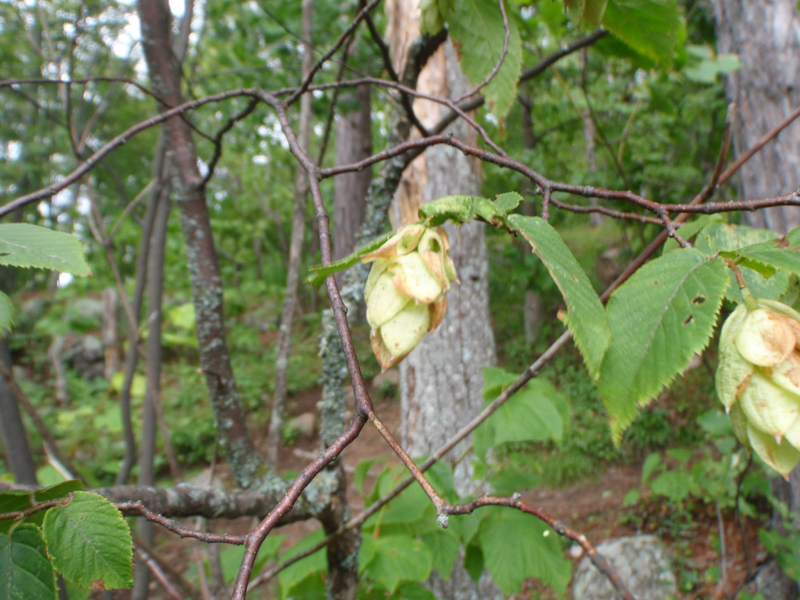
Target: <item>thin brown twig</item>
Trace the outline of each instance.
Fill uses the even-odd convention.
[[[146,519],[160,525],[166,529],[178,535],[182,538],[188,538],[197,539],[209,543],[224,543],[238,545],[244,544],[247,536],[243,536],[228,534],[216,534],[188,528],[181,526],[175,521],[165,517],[150,510],[140,501],[133,501],[113,504],[122,512],[137,512]]]
[[[73,494],[69,493],[67,497],[42,502],[22,511],[16,511],[4,513],[0,513],[0,520],[21,520],[29,517],[39,512],[61,505],[67,505],[73,500]]]
[[[543,204],[542,219],[545,214],[544,210],[546,204],[551,204],[562,210],[578,213],[599,213],[616,219],[636,221],[645,224],[663,225],[663,220],[655,217],[649,217],[645,215],[614,210],[600,205],[592,205],[588,206],[574,205],[563,202],[551,197],[549,190],[546,190]]]
[[[363,19],[379,4],[381,0],[371,0],[356,16],[341,36],[336,41],[332,46],[312,67],[309,73],[303,80],[301,84],[291,95],[286,102],[286,106],[293,104],[309,87],[315,75],[328,59],[332,57],[335,53],[349,37]],[[310,51],[312,49],[306,48]]]

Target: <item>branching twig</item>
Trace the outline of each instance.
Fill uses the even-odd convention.
[[[380,3],[380,0],[371,0],[367,6],[359,12],[342,35],[336,41],[332,46],[312,67],[309,73],[303,80],[301,84],[292,94],[286,102],[286,107],[295,102],[308,88],[315,75],[324,64],[341,46],[349,37],[363,19]]]
[[[229,534],[216,534],[183,527],[173,520],[165,517],[150,510],[140,501],[132,501],[113,504],[122,512],[127,514],[138,513],[149,521],[156,523],[168,530],[178,535],[182,538],[191,538],[200,540],[209,543],[225,543],[239,545],[244,544],[247,536],[241,536]]]

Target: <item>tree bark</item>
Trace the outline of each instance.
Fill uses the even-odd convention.
[[[406,449],[413,457],[428,454],[443,444],[482,409],[483,368],[495,363],[494,340],[490,324],[488,298],[488,264],[482,223],[471,223],[458,227],[446,225],[451,244],[450,254],[455,264],[460,283],[453,286],[447,296],[448,310],[440,327],[426,338],[401,364],[402,438]],[[449,146],[435,146],[413,161],[403,176],[390,215],[395,227],[418,220],[418,209],[423,203],[452,194],[478,195],[479,191],[479,164]],[[448,40],[431,58],[419,76],[418,90],[434,96],[455,98],[464,93],[469,85],[460,69],[455,49]],[[429,583],[437,598],[503,598],[486,571],[477,585],[457,559],[448,581],[434,573]],[[403,57],[407,52],[406,42],[418,34],[418,13],[415,0],[395,0],[390,7],[390,42],[394,57]],[[456,486],[460,494],[466,495],[474,491],[468,457],[455,464],[471,444],[471,438],[466,438],[444,459],[454,470]],[[424,126],[433,126],[448,110],[428,101],[417,100],[413,106]],[[447,129],[459,138],[473,144],[477,135],[460,119]]]
[[[0,374],[0,435],[8,468],[14,476],[16,483],[37,485],[36,470],[19,408],[8,381]],[[0,359],[8,372],[12,368],[8,346],[7,336],[3,336],[0,340]],[[9,272],[10,268],[4,266],[3,271]]]
[[[791,0],[772,0],[768,2],[753,2],[746,0],[712,0],[716,23],[718,51],[722,53],[737,53],[743,68],[727,76],[726,87],[729,99],[737,104],[733,129],[736,155],[746,150],[760,137],[776,125],[800,103],[800,15]],[[800,125],[792,124],[739,169],[741,199],[767,197],[787,193],[797,189],[800,170]],[[780,206],[753,213],[742,213],[747,224],[784,233],[800,224],[800,211],[798,207]]]
[[[354,251],[356,237],[364,217],[367,196],[372,178],[372,167],[360,171],[343,174],[335,178],[334,214],[333,261],[340,260]],[[364,85],[356,88],[350,99],[355,100],[359,106],[348,113],[339,116],[336,143],[336,165],[351,164],[369,157],[372,153],[370,102],[370,86]],[[341,283],[343,277],[337,275],[337,283]]]
[[[738,54],[743,68],[727,76],[726,87],[728,98],[737,104],[733,129],[736,155],[746,151],[755,141],[785,118],[800,102],[800,87],[796,84],[800,78],[800,14],[791,0],[772,0],[768,2],[753,2],[746,0],[712,0],[716,24],[718,52]],[[800,170],[800,126],[793,124],[746,162],[739,171],[740,199],[748,199],[784,194],[797,189]],[[784,233],[800,224],[800,208],[781,206],[752,213],[743,213],[743,220],[749,225],[768,228],[779,233]],[[777,478],[771,484],[773,493],[778,500],[785,502],[790,511],[800,511],[800,466],[791,471],[789,483]],[[797,598],[798,585],[777,569],[773,569],[775,588],[788,600]],[[779,529],[793,524],[784,523],[776,511],[772,526]]]

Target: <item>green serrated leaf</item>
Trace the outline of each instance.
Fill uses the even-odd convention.
[[[44,502],[57,499],[64,498],[70,493],[78,491],[85,491],[84,483],[77,479],[65,481],[40,489],[35,492],[34,497],[36,502]]]
[[[441,198],[425,204],[419,210],[419,217],[425,220],[429,220],[431,226],[438,226],[449,220],[457,224],[461,224],[469,222],[474,218],[477,201],[486,199],[475,196],[455,195]]]
[[[638,52],[661,63],[668,63],[671,59],[681,24],[680,16],[676,0],[608,0],[603,19],[603,26],[625,43]]]
[[[362,255],[377,249],[396,233],[392,231],[379,237],[360,248],[350,255],[344,258],[325,266],[320,265],[311,267],[311,273],[306,276],[306,282],[318,288],[323,284],[328,276],[347,269],[360,262],[360,258]]]
[[[30,268],[42,268],[66,272],[78,276],[86,276],[92,273],[86,261],[80,241],[76,236],[42,227],[26,224],[0,224],[0,264],[5,265]]]
[[[488,507],[489,516],[481,521],[479,536],[485,564],[499,588],[507,595],[518,592],[525,578],[534,577],[553,587],[559,594],[563,594],[571,576],[571,563],[564,558],[555,533],[543,523],[534,517],[515,510],[503,507]]]
[[[491,431],[491,436],[478,436],[474,438],[473,443],[476,455],[483,457],[489,448],[503,443],[515,442],[552,440],[560,441],[563,433],[563,421],[561,415],[551,399],[537,389],[525,388],[515,394],[499,408],[483,423],[477,428],[475,434],[481,427]]]
[[[310,574],[320,574],[326,571],[327,565],[324,548],[321,549],[309,556],[304,558],[280,571],[279,576],[279,585],[282,598],[287,598],[293,590],[303,582]],[[281,562],[303,552],[319,543],[324,537],[324,531],[320,529],[306,536],[287,550],[281,557]]]
[[[360,461],[355,470],[353,478],[353,484],[360,495],[364,495],[363,485],[369,471],[373,465],[385,459],[379,457]]]
[[[438,529],[426,534],[420,536],[420,540],[428,547],[431,552],[433,563],[433,568],[441,575],[443,579],[448,580],[461,545],[459,535],[450,527],[447,529]]]
[[[19,490],[12,490],[8,491],[0,492],[0,514],[5,513],[17,512],[25,510],[32,506],[31,499],[31,493]],[[0,534],[8,532],[11,528],[15,521],[8,519],[0,520]]]
[[[372,536],[365,536],[362,541],[359,557],[359,574],[379,584],[391,593],[394,593],[401,581],[424,581],[429,577],[433,563],[433,557],[427,546],[420,541],[404,535],[393,535],[391,536],[382,536],[375,540]]]
[[[612,340],[602,364],[598,386],[609,414],[614,440],[618,443],[625,428],[633,421],[640,407],[648,402],[684,368],[694,354],[703,350],[711,337],[723,296],[729,281],[728,271],[722,259],[709,260],[698,250],[691,248],[670,253],[645,265],[613,294],[608,305],[608,317]]]
[[[473,580],[477,583],[480,578],[484,568],[484,562],[482,550],[478,545],[470,545],[466,548],[464,560],[464,568]]]
[[[735,252],[740,256],[800,276],[800,240],[795,239],[787,234],[787,236],[760,243],[742,247]]]
[[[685,240],[689,241],[706,227],[714,223],[725,223],[724,217],[720,214],[713,214],[711,215],[702,215],[697,218],[683,224],[679,229],[680,236]],[[672,238],[668,238],[663,245],[662,254],[665,254],[671,251],[679,248],[679,244]]]
[[[54,507],[48,510],[44,522],[43,531],[55,567],[67,579],[79,585],[89,586],[96,581],[102,581],[106,590],[133,586],[132,571],[132,542],[129,529],[120,512],[107,500],[97,494],[80,491],[75,491],[71,502],[67,505]]]
[[[545,221],[538,217],[529,217],[517,215],[510,215],[507,220],[511,228],[521,234],[528,242],[548,270],[563,296],[568,308],[565,320],[572,331],[573,337],[583,357],[589,372],[593,379],[597,378],[602,360],[611,337],[605,310],[582,269],[557,232]]]
[[[494,204],[505,212],[509,212],[515,209],[524,198],[516,192],[506,192],[508,193],[499,194],[496,198]]]
[[[722,223],[712,223],[701,232],[695,243],[696,248],[710,256],[719,252],[738,252],[741,248],[774,240],[778,235],[770,230],[752,228],[741,225],[730,225]],[[744,264],[739,267],[746,285],[755,297],[773,300],[778,300],[787,291],[789,284],[789,276],[784,272],[777,272],[766,278],[755,270]],[[743,302],[743,297],[735,279],[731,280],[725,295],[727,299],[737,304]]]
[[[0,334],[10,331],[14,321],[14,310],[13,305],[9,297],[4,293],[0,291]]]
[[[502,54],[505,31],[501,12],[497,3],[490,0],[456,0],[454,9],[448,18],[448,28],[450,37],[458,53],[462,70],[472,86],[480,85],[492,71]],[[506,57],[501,67],[492,79],[481,91],[485,98],[487,106],[498,119],[505,117],[515,100],[517,83],[520,75],[522,62],[522,47],[520,35],[515,21],[509,13],[508,23],[510,32]]]
[[[37,490],[34,494],[34,498],[35,502],[44,502],[56,499],[65,498],[72,492],[85,490],[83,483],[79,480],[69,480]],[[34,514],[25,521],[41,527],[48,511],[41,511]]]
[[[6,600],[54,600],[56,596],[55,572],[48,556],[47,547],[40,530],[33,525],[21,524],[10,533],[0,534],[0,597]]]

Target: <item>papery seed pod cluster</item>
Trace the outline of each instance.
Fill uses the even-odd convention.
[[[756,452],[763,461],[785,477],[800,461],[800,352],[800,314],[784,304],[758,298],[755,308],[740,304],[723,325],[720,337],[719,365],[716,376],[717,393],[730,416],[736,436],[743,444]]]
[[[364,262],[374,261],[365,286],[365,296],[367,307],[367,319],[371,327],[371,344],[376,357],[384,370],[399,363],[422,339],[426,332],[433,332],[441,322],[446,310],[445,293],[456,278],[455,266],[449,255],[449,240],[443,228],[430,228],[420,223],[402,227],[378,249],[362,256]]]

